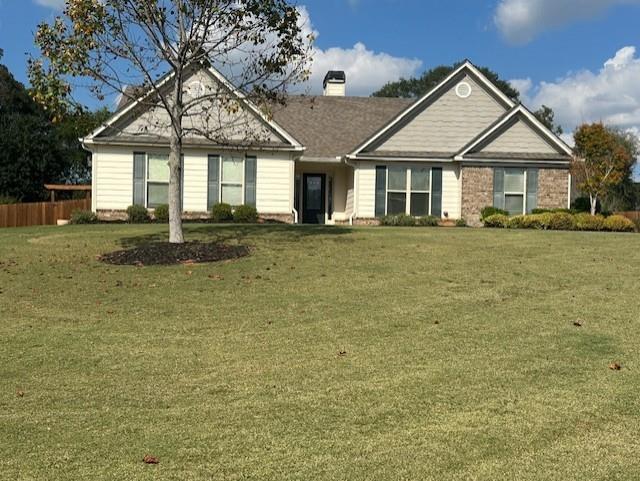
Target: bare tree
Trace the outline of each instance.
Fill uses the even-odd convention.
[[[63,14],[52,22],[40,24],[34,37],[42,53],[40,58],[30,60],[29,71],[35,99],[52,111],[54,117],[77,106],[71,86],[72,79],[88,80],[90,90],[101,100],[114,93],[124,96],[142,112],[153,107],[158,113],[154,126],[157,133],[166,133],[169,146],[169,189],[170,243],[184,243],[181,216],[181,154],[184,140],[190,136],[198,135],[222,145],[232,144],[242,147],[259,143],[262,132],[250,128],[244,111],[248,104],[262,106],[284,101],[287,86],[308,79],[307,67],[310,54],[311,34],[305,36],[298,10],[286,0],[67,0]],[[197,70],[211,65],[222,74],[217,87],[195,92],[185,88],[185,81]],[[132,132],[140,136],[149,132]]]

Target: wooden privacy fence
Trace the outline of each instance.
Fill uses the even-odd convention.
[[[91,198],[52,202],[24,203],[0,205],[0,228],[5,227],[17,227],[41,225],[55,225],[58,219],[69,219],[73,211],[78,210],[91,210]]]
[[[635,222],[636,222],[640,221],[640,211],[629,211],[625,212],[618,212],[617,214],[621,215]]]

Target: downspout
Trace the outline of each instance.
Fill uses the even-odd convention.
[[[300,160],[300,156],[298,159],[294,159],[293,163],[292,164],[292,172],[291,172],[293,180],[293,192],[291,192],[291,195],[293,200],[292,207],[292,211],[294,218],[294,224],[298,225],[299,215],[299,214],[296,208],[295,203],[296,178],[295,173],[295,166],[296,162]]]
[[[354,190],[353,209],[351,214],[349,218],[349,226],[353,226],[354,219],[357,215],[358,189],[358,170],[356,164],[350,163],[346,156],[344,159],[346,165],[351,166],[354,170]]]

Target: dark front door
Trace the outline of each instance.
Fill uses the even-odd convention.
[[[303,223],[312,224],[325,224],[325,174],[303,174],[303,214],[302,219]]]

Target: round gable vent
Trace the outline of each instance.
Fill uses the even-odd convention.
[[[469,83],[463,81],[459,83],[456,87],[455,92],[456,90],[456,95],[460,98],[467,98],[471,95],[472,91],[472,89]]]

